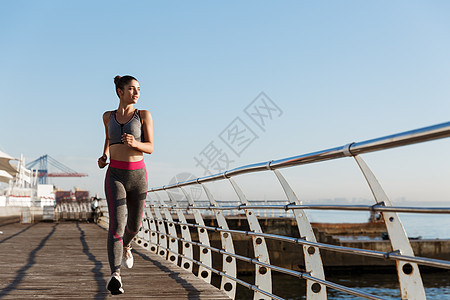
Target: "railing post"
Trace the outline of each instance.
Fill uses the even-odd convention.
[[[159,246],[157,252],[158,255],[166,259],[167,259],[167,254],[166,249],[168,248],[167,245],[166,231],[164,221],[161,214],[159,207],[158,208],[159,204],[154,202],[152,199],[151,202],[153,206],[153,210],[155,214],[156,218],[155,223],[157,224],[158,238],[158,244]]]
[[[194,259],[193,258],[193,249],[192,244],[188,243],[192,241],[190,231],[188,226],[186,225],[181,225],[181,229],[182,237],[185,241],[188,241],[186,243],[182,243],[182,252],[184,257],[182,258],[181,262],[181,266],[186,270],[190,272],[192,272],[193,268],[193,264],[192,263],[189,259]],[[184,215],[182,210],[176,208],[176,212],[178,217],[179,222],[186,224],[187,224],[187,221]],[[168,189],[166,192],[173,206],[179,207],[178,206],[178,204],[173,198]],[[185,257],[190,258],[188,259],[184,258]]]
[[[144,210],[144,217],[142,222],[142,226],[138,235],[138,238],[142,239],[142,243],[138,241],[138,244],[141,244],[144,248],[148,250],[150,249],[151,241],[151,234],[149,226],[149,220],[148,211],[149,207],[146,203]],[[155,251],[151,251],[155,253],[157,252]]]
[[[417,263],[406,262],[397,260],[396,263],[399,280],[402,299],[406,299],[410,300],[417,299],[426,299],[425,293],[419,269]],[[393,251],[400,251],[401,255],[414,256],[414,254],[403,226],[397,214],[393,212],[381,212],[386,226]],[[359,156],[355,154],[354,158],[365,177],[377,203],[392,207],[392,204],[382,187],[373,173],[363,159]]]
[[[169,210],[165,207],[165,203],[163,199],[161,198],[156,194],[155,195],[156,197],[159,201],[162,206],[163,206],[162,210],[166,217],[166,220],[170,221],[168,223],[167,221],[168,231],[170,236],[173,236],[171,237],[166,237],[168,245],[168,260],[175,264],[179,263],[178,262],[178,258],[177,260],[179,254],[178,249],[178,240],[173,237],[177,237],[177,233],[175,227],[173,223],[173,220]]]
[[[147,219],[147,225],[149,229],[149,241],[151,245],[150,247],[150,251],[156,254],[158,254],[159,243],[158,242],[157,228],[156,225],[157,221],[154,217],[152,211],[152,205],[148,205],[150,206],[146,206],[145,211]],[[150,200],[150,203],[152,203],[151,198],[149,193],[148,199]]]
[[[311,276],[321,279],[325,279],[324,271],[319,248],[317,247],[302,245],[305,262],[306,271],[311,273]],[[299,231],[300,237],[304,237],[308,241],[316,243],[316,239],[313,230],[305,212],[301,209],[294,209],[293,211]],[[310,280],[306,280],[307,292],[307,299],[312,300],[327,299],[326,287],[318,283],[315,283]],[[302,202],[297,197],[285,178],[280,171],[275,169],[273,170],[279,181],[290,203],[294,203],[297,205],[302,205]]]
[[[228,275],[235,278],[237,277],[236,259],[234,257],[230,256],[223,255],[222,266],[223,272]],[[222,275],[221,288],[231,299],[235,299],[236,293],[236,281],[230,279]],[[235,253],[233,242],[231,234],[226,232],[220,232],[222,247],[224,251],[232,254],[236,254]],[[226,219],[223,214],[222,211],[213,209],[217,222],[218,226],[222,229],[229,229]],[[209,200],[211,206],[218,207],[217,202],[209,190],[206,186],[202,184],[202,186]]]
[[[212,255],[210,249],[199,246],[200,256],[200,262],[212,268]],[[202,279],[208,283],[211,283],[211,270],[208,269],[202,266],[199,266],[198,277]],[[206,246],[210,246],[210,244],[207,230],[203,228],[198,228],[198,232],[199,238],[200,243]],[[200,212],[196,209],[193,209],[193,212],[196,223],[201,226],[205,226],[203,219]],[[195,203],[193,199],[187,191],[183,187],[179,187],[182,191],[190,206],[195,207]]]
[[[272,293],[272,284],[271,269],[261,266],[255,265],[255,285],[259,287],[262,290]],[[261,262],[266,264],[270,264],[270,261],[267,246],[264,238],[260,237],[252,236],[252,240],[253,244],[255,259]],[[252,209],[244,209],[251,232],[262,233],[260,225],[256,215]],[[249,202],[240,188],[237,184],[232,178],[228,178],[234,189],[240,201],[244,205],[249,205]],[[255,300],[266,299],[270,300],[271,298],[255,290],[254,297]]]

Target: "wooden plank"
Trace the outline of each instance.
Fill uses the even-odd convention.
[[[126,299],[228,299],[224,293],[188,272],[137,246],[133,250],[136,265],[131,269],[123,269],[121,273],[124,286],[125,294],[117,296],[110,295],[105,286],[110,274],[107,257],[106,244],[107,231],[94,224],[66,222],[62,223],[8,224],[1,226],[0,246],[0,299],[28,299],[32,298],[55,299],[104,299],[112,297]]]

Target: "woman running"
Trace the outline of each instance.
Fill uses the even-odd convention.
[[[106,133],[103,154],[98,160],[98,166],[103,169],[107,164],[108,157],[110,158],[105,180],[105,192],[108,204],[109,216],[109,229],[107,242],[108,256],[111,272],[111,276],[107,283],[107,289],[114,295],[124,293],[120,273],[121,265],[127,268],[131,268],[133,264],[133,258],[130,244],[141,226],[148,186],[146,169],[143,158],[143,153],[151,154],[153,150],[153,127],[151,114],[145,110],[139,110],[134,107],[140,96],[140,83],[133,77],[128,75],[122,77],[117,75],[114,79],[117,94],[120,100],[118,110],[108,111],[103,114],[103,121]]]

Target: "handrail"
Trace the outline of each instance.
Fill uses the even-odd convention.
[[[419,257],[413,257],[402,255],[398,253],[369,250],[325,244],[325,243],[310,242],[303,238],[296,238],[264,233],[258,233],[250,231],[244,231],[225,229],[218,227],[214,227],[202,225],[165,220],[154,218],[156,220],[166,222],[169,224],[173,224],[183,226],[188,226],[194,228],[201,228],[209,230],[212,232],[225,232],[244,235],[247,236],[254,236],[263,237],[280,241],[304,245],[317,246],[321,248],[333,251],[372,257],[381,259],[402,260],[414,262],[424,265],[441,268],[450,269],[450,262],[442,260]],[[164,233],[166,235],[178,239],[177,237]],[[203,247],[209,247],[208,245]]]
[[[286,210],[284,211],[299,209],[322,210],[366,211],[392,212],[411,213],[420,213],[443,214],[450,214],[450,207],[411,207],[391,206],[387,207],[383,206],[367,205],[302,205],[289,204],[285,205],[248,205],[226,206],[217,207],[213,206],[193,206],[181,207],[162,205],[152,206],[158,208],[164,208],[176,210],[184,210],[188,209],[201,210],[233,210],[256,209]]]
[[[450,261],[415,256],[397,213],[450,214],[450,207],[427,207],[393,206],[373,174],[360,156],[361,154],[433,140],[450,137],[450,122],[436,125],[310,153],[281,159],[246,165],[212,175],[149,189],[150,201],[145,210],[146,216],[136,241],[151,251],[191,272],[194,264],[198,266],[197,276],[206,282],[211,283],[211,272],[222,277],[220,288],[233,300],[236,296],[236,283],[246,287],[255,292],[255,299],[283,299],[272,292],[271,271],[280,272],[306,280],[306,294],[308,300],[327,299],[326,287],[368,299],[383,299],[378,296],[342,286],[325,279],[320,251],[324,250],[396,262],[402,298],[415,299],[425,299],[425,294],[418,265],[428,266],[436,268],[450,269]],[[299,200],[278,169],[340,158],[353,157],[364,175],[373,193],[377,204],[373,205],[305,205]],[[317,241],[304,210],[366,211],[380,213],[385,223],[392,251],[382,251],[349,247]],[[288,199],[281,204],[249,202],[232,176],[270,170],[275,173]],[[305,271],[296,271],[272,264],[267,256],[269,252],[266,240],[290,243],[301,246],[305,262]],[[291,221],[297,224],[300,233],[299,238],[263,232],[259,223],[259,218],[255,212],[260,211],[283,211],[291,216]],[[216,181],[228,180],[234,189],[239,200],[226,205],[227,201],[216,202],[212,194],[203,183]],[[255,284],[250,284],[236,277],[236,260],[245,261],[255,266]],[[232,236],[247,236],[252,241],[254,258],[235,253]],[[250,230],[230,229],[224,216],[225,212],[246,217]],[[183,188],[192,185],[200,185],[208,197],[209,206],[202,201],[195,201]],[[211,262],[211,252],[215,252],[222,256],[222,270],[218,270]],[[207,233],[220,235],[221,247],[211,245]],[[179,188],[183,193],[184,199],[177,202],[168,191]],[[214,214],[217,226],[207,226],[202,217]],[[189,223],[184,215],[190,213],[195,216]],[[162,191],[166,196],[166,200],[161,199],[157,194]],[[198,230],[196,241],[190,236]],[[197,254],[193,254],[192,247],[198,248]]]
[[[359,142],[346,144],[346,145],[310,153],[281,159],[246,165],[212,175],[189,180],[150,189],[149,192],[154,192],[190,185],[229,178],[233,176],[265,170],[270,170],[323,161],[366,153],[375,151],[388,149],[448,137],[450,136],[450,122],[447,122],[435,125],[391,135]]]
[[[296,276],[302,279],[306,279],[307,278],[316,282],[320,282],[325,285],[350,294],[357,296],[363,297],[367,299],[384,299],[373,295],[362,292],[328,281],[317,278],[309,275],[310,273],[294,271],[285,268],[279,267],[273,265],[267,264],[261,262],[256,259],[250,258],[232,253],[227,252],[223,250],[208,246],[203,245],[200,243],[187,240],[165,233],[164,235],[170,238],[174,238],[184,243],[187,243],[201,247],[204,247],[211,250],[224,255],[228,255],[250,263],[269,268],[285,274]],[[273,299],[284,299],[275,295],[259,290],[261,292],[269,296]],[[222,276],[221,272],[208,266],[202,265],[218,274]],[[201,264],[201,262],[189,259],[199,264]],[[200,226],[198,227],[207,228],[204,226]],[[230,278],[234,280],[236,278]],[[188,225],[193,225],[191,224],[185,224]],[[167,250],[171,249],[165,248]]]

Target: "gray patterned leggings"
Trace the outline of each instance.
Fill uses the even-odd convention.
[[[108,169],[105,180],[105,191],[108,204],[109,216],[109,229],[107,243],[109,265],[112,273],[116,272],[120,273],[120,269],[123,252],[123,247],[129,245],[138,232],[142,222],[148,185],[146,168],[143,160],[139,162],[127,162],[111,160]]]

